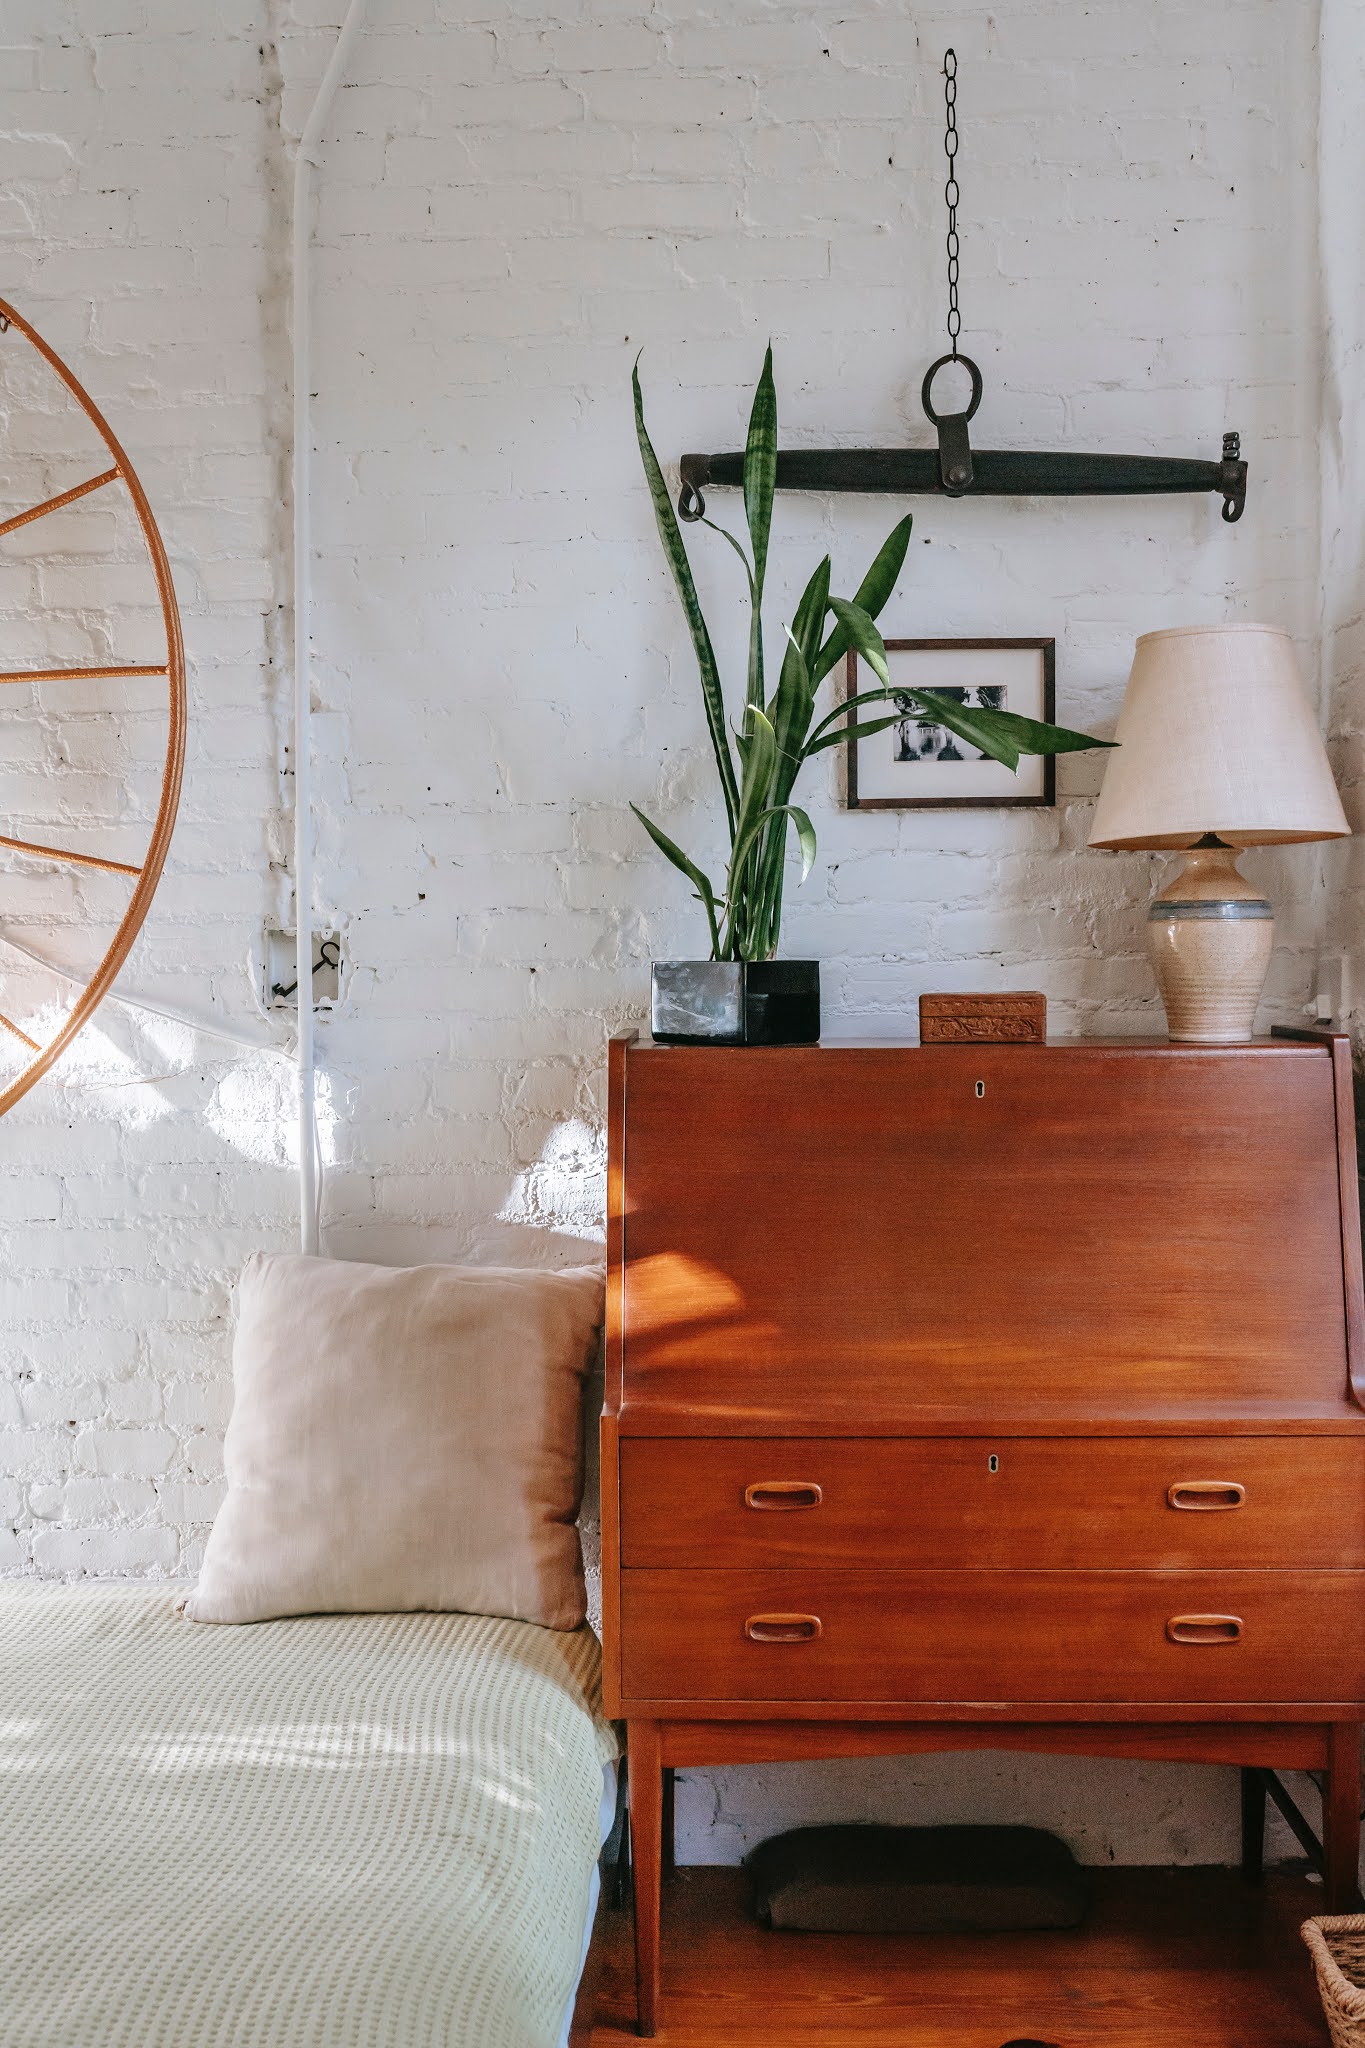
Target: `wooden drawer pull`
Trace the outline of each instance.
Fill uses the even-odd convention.
[[[769,1482],[757,1482],[746,1487],[744,1495],[745,1504],[750,1509],[766,1511],[787,1511],[816,1508],[821,1504],[823,1495],[821,1486],[817,1483],[788,1480],[777,1480]]]
[[[815,1640],[822,1634],[821,1618],[810,1614],[770,1613],[750,1616],[744,1624],[744,1634],[750,1640],[762,1643],[795,1643]]]
[[[1195,1480],[1173,1484],[1168,1491],[1168,1503],[1173,1509],[1201,1512],[1225,1511],[1240,1508],[1245,1504],[1246,1488],[1240,1483],[1209,1480]]]
[[[1194,1645],[1210,1645],[1238,1642],[1242,1637],[1243,1623],[1240,1617],[1214,1614],[1189,1614],[1172,1617],[1166,1624],[1166,1636],[1174,1643]]]

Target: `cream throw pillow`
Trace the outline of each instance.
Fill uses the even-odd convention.
[[[576,1524],[582,1489],[581,1394],[603,1316],[604,1282],[594,1268],[553,1272],[435,1265],[404,1269],[300,1256],[256,1255],[243,1270],[233,1362],[235,1401],[224,1448],[229,1491],[211,1532],[198,1584],[184,1610],[195,1621],[238,1623],[316,1612],[466,1611],[573,1629],[585,1620],[585,1588]]]

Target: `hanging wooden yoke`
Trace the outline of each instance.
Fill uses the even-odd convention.
[[[907,495],[1066,497],[1213,492],[1222,496],[1222,519],[1231,524],[1240,519],[1245,505],[1248,473],[1236,431],[1223,434],[1221,461],[1099,453],[973,449],[967,429],[980,404],[984,382],[978,364],[957,349],[960,330],[956,90],[957,59],[951,48],[945,55],[947,249],[950,351],[936,360],[925,374],[921,391],[923,410],[938,434],[938,449],[874,449],[792,450],[777,456],[777,489]],[[743,453],[683,455],[678,510],[683,520],[696,521],[705,514],[704,487],[742,485]],[[951,363],[964,369],[972,382],[969,401],[963,410],[939,413],[932,401],[932,386],[939,371]]]
[[[1039,451],[972,450],[966,431],[968,412],[938,417],[939,449],[872,449],[794,450],[777,455],[777,489],[905,495],[1078,497],[1215,491],[1223,496],[1222,518],[1231,524],[1241,518],[1246,500],[1247,470],[1237,433],[1224,434],[1222,461],[1166,457]],[[678,510],[684,520],[699,520],[705,513],[704,487],[741,485],[743,454],[683,455]]]

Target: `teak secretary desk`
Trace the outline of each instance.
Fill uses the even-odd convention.
[[[1330,1903],[1355,1898],[1365,1689],[1365,1333],[1349,1045],[1343,1037],[1297,1035],[1218,1049],[1080,1039],[1041,1046],[690,1048],[620,1037],[610,1048],[607,1392],[602,1427],[606,1711],[628,1721],[640,2031],[656,2030],[664,1773],[673,1766],[988,1747],[1242,1764],[1254,1866],[1268,1770],[1293,1766],[1323,1773],[1323,1846]]]

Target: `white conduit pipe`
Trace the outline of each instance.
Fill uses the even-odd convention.
[[[294,168],[292,232],[292,341],[293,441],[292,447],[294,688],[293,693],[294,801],[294,863],[298,1021],[297,1043],[300,1245],[304,1255],[319,1251],[321,1176],[316,1123],[313,988],[313,840],[311,757],[311,525],[310,268],[312,173],[327,116],[363,23],[366,0],[351,1],[298,146]]]

